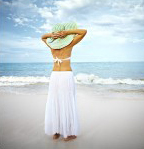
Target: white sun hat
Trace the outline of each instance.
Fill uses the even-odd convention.
[[[50,37],[51,38],[47,38],[47,44],[53,49],[60,49],[70,44],[74,38],[76,34],[71,34],[64,37],[65,38],[60,38],[54,39]],[[51,32],[54,33],[61,31],[67,30],[71,30],[79,28],[78,27],[78,26],[76,22],[70,22],[66,23],[58,23],[53,26]]]

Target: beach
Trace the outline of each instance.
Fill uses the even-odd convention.
[[[107,62],[99,63],[101,62],[95,63],[72,63],[73,72],[76,86],[76,93],[80,126],[79,134],[76,139],[66,142],[62,140],[62,136],[57,140],[53,140],[51,136],[46,135],[44,131],[45,105],[46,106],[50,76],[53,64],[41,63],[8,63],[0,64],[0,132],[0,149],[63,149],[67,148],[72,149],[136,149],[144,149],[144,74],[143,70],[144,66],[144,62],[116,63]]]
[[[98,91],[94,88],[88,85],[83,85],[77,84],[77,96],[78,112],[80,120],[80,133],[76,139],[67,142],[63,141],[61,136],[58,140],[53,140],[51,136],[47,136],[44,132],[44,122],[45,106],[47,99],[48,92],[43,90],[42,89],[28,94],[25,92],[11,92],[4,90],[0,92],[0,122],[1,128],[0,139],[1,149],[49,149],[47,148],[54,149],[52,148],[62,149],[66,148],[73,149],[89,149],[87,148],[96,149],[144,149],[144,98],[144,94],[139,92],[135,93],[129,92],[110,92],[105,90],[101,91]]]
[[[0,0],[1,23],[0,50],[0,149],[144,149],[144,0],[44,0],[40,1],[36,0]],[[70,135],[78,135],[74,140],[67,141],[63,139]],[[63,133],[57,140],[53,139],[53,135],[57,133]],[[52,131],[54,134],[49,135]]]

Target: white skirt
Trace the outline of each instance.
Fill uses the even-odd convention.
[[[47,101],[46,105],[45,114],[45,133],[48,135],[52,135],[56,133],[59,133],[65,138],[70,135],[78,135],[80,130],[80,126],[78,113],[77,104],[76,90],[76,86],[73,73],[72,71],[52,71],[50,78]]]

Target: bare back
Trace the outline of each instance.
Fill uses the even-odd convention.
[[[61,59],[64,59],[70,57],[71,57],[72,48],[74,47],[68,46],[65,47],[61,49],[51,49],[51,51],[53,58],[59,57],[57,58]],[[51,71],[72,71],[70,64],[71,64],[71,60],[63,60],[62,63],[61,62],[59,66],[58,63],[53,63],[53,70]]]
[[[74,45],[75,45],[81,41],[86,34],[87,32],[87,30],[83,29],[78,29],[74,30],[62,31],[64,35],[64,33],[67,35],[72,34],[76,34],[75,38],[74,38],[70,44],[65,47],[61,49],[53,49],[48,45],[46,41],[48,39],[46,38],[52,37],[51,33],[42,36],[42,39],[45,43],[51,50],[52,55],[54,59],[53,68],[52,72],[53,71],[72,71],[70,64],[71,64],[71,59],[68,59],[71,57],[71,53]],[[58,63],[55,62],[59,61],[58,62]],[[59,64],[60,61],[60,66]],[[65,59],[67,60],[64,60]]]

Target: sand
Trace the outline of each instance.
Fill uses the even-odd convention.
[[[39,95],[18,94],[6,93],[7,92],[0,93],[0,149],[144,149],[144,101],[143,96],[136,96],[129,94],[124,93],[106,94],[104,92],[99,94],[91,88],[77,86],[77,101],[81,128],[80,133],[77,139],[71,141],[65,142],[60,138],[57,140],[53,140],[51,136],[47,136],[44,132],[44,122],[45,106],[47,98],[47,94]]]

